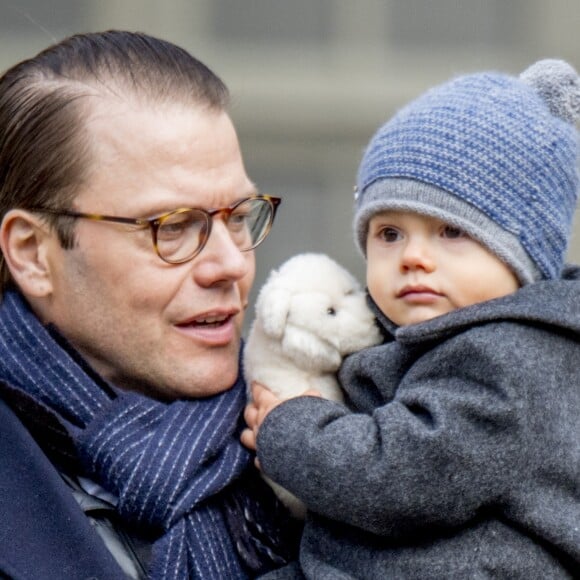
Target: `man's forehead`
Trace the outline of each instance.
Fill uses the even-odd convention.
[[[87,124],[88,133],[89,165],[86,183],[75,204],[84,203],[83,198],[91,203],[111,203],[124,210],[129,205],[152,215],[182,207],[222,207],[242,198],[257,193],[257,189],[246,174],[235,130],[227,113],[195,107],[186,107],[180,103],[159,108],[146,104],[133,108],[131,103],[115,102],[106,111],[103,102],[98,107],[98,111]]]

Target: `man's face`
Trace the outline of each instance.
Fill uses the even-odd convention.
[[[208,396],[228,389],[235,381],[238,371],[238,355],[243,318],[255,272],[254,252],[241,252],[233,243],[222,220],[216,216],[207,246],[192,261],[178,265],[165,264],[155,253],[149,228],[81,219],[76,222],[74,249],[62,250],[54,234],[49,246],[53,290],[39,313],[45,322],[53,322],[96,371],[117,386],[164,398]],[[177,104],[149,106],[130,101],[108,101],[96,106],[87,125],[92,158],[88,181],[73,202],[74,211],[129,217],[150,217],[182,207],[218,208],[255,193],[255,187],[246,174],[234,128],[227,114]]]

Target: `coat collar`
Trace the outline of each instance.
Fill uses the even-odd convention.
[[[501,320],[526,321],[527,323],[557,327],[564,331],[577,335],[580,341],[580,267],[568,266],[565,270],[562,278],[555,280],[544,280],[527,285],[510,295],[457,310],[424,322],[403,327],[398,327],[382,313],[372,298],[368,297],[369,303],[387,340],[396,340],[405,344],[412,344],[432,340],[439,340],[461,332],[473,326]]]

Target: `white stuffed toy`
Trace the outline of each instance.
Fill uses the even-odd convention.
[[[256,301],[256,314],[244,349],[244,372],[248,387],[256,380],[284,399],[297,396],[309,389],[316,389],[327,399],[342,402],[343,397],[336,375],[344,356],[378,343],[382,340],[372,313],[366,303],[366,297],[358,282],[351,274],[325,254],[306,253],[294,256],[271,272]],[[304,517],[304,507],[296,498],[276,484],[265,478],[296,517]]]

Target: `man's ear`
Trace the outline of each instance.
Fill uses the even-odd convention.
[[[48,251],[51,241],[51,234],[47,225],[43,223],[33,214],[27,211],[19,209],[12,209],[7,212],[0,226],[0,245],[8,268],[14,281],[26,296],[44,297],[52,292],[52,281],[48,258]]]

